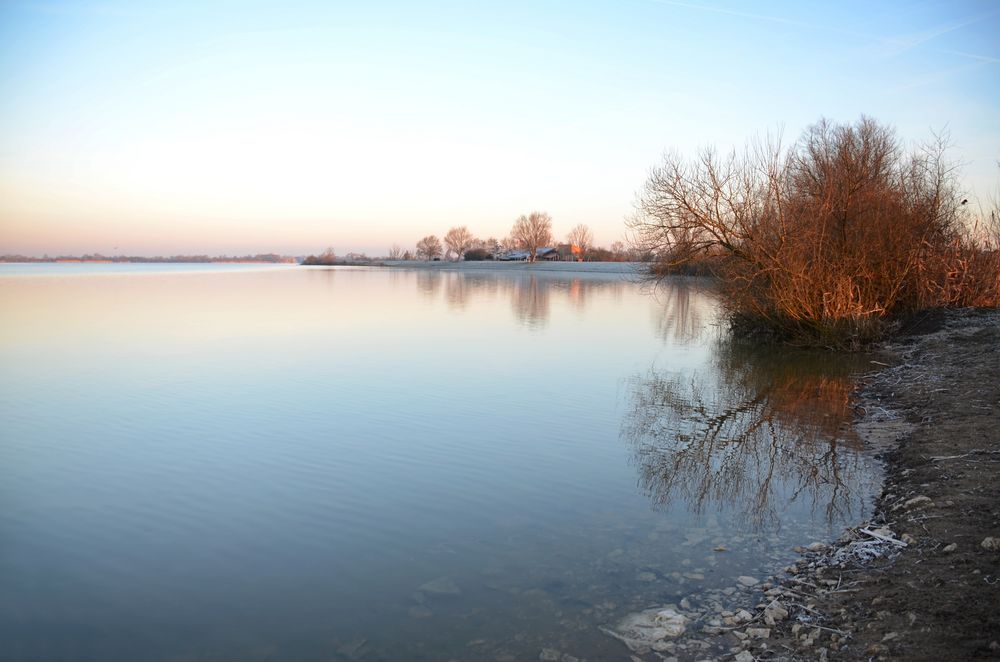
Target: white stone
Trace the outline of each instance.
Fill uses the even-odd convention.
[[[1000,538],[987,537],[981,542],[980,546],[984,549],[988,551],[1000,551]]]
[[[760,582],[757,579],[749,576],[740,576],[737,580],[739,584],[746,587],[750,587],[754,586]]]

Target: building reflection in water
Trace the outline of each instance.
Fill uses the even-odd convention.
[[[630,380],[628,409],[621,427],[623,439],[631,446],[640,484],[656,507],[665,507],[682,503],[696,513],[726,509],[754,530],[778,525],[784,508],[808,507],[830,525],[844,523],[864,509],[877,479],[877,468],[852,430],[850,396],[861,363],[839,356],[774,348],[765,350],[718,339],[711,367],[693,374],[654,370]]]

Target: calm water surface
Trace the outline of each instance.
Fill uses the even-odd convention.
[[[618,275],[446,272],[425,270],[147,265],[16,265],[0,267],[0,659],[261,659],[536,659],[542,646],[595,660],[623,655],[625,648],[597,630],[633,610],[678,600],[700,589],[731,586],[739,575],[772,572],[791,557],[790,546],[830,537],[865,513],[879,472],[847,429],[852,366],[809,354],[764,354],[719,340],[713,299],[695,283],[672,283],[652,293]]]

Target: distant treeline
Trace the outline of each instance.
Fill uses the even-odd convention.
[[[225,263],[240,262],[263,263],[294,263],[298,261],[293,257],[269,253],[262,254],[239,256],[178,255],[165,257],[161,256],[150,257],[146,256],[106,256],[99,254],[88,254],[80,256],[32,257],[20,255],[0,255],[0,262],[13,263],[101,262],[110,263]]]

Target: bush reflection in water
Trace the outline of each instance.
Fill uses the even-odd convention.
[[[693,511],[732,510],[737,520],[754,529],[777,526],[782,512],[792,506],[806,506],[832,526],[861,515],[877,473],[851,426],[851,391],[866,359],[780,348],[762,349],[718,339],[712,366],[691,375],[655,369],[630,381],[630,407],[622,426],[622,436],[631,446],[641,485],[657,508],[681,501]]]

